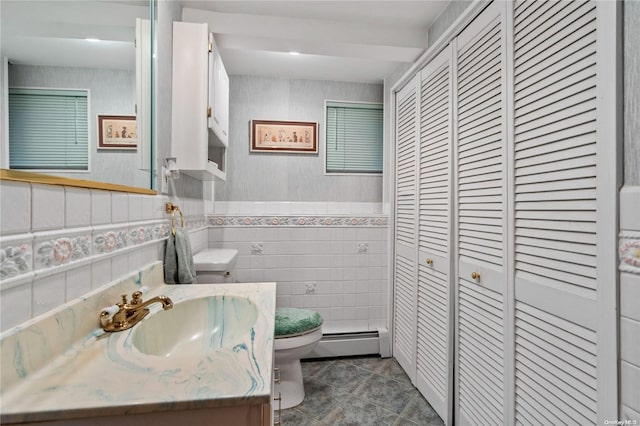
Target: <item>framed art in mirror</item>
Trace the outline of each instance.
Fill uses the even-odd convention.
[[[137,146],[137,125],[136,116],[130,115],[98,115],[98,149],[136,150]]]

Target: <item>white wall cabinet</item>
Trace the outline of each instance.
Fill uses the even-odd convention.
[[[228,138],[229,80],[207,24],[173,22],[172,118],[171,156],[176,158],[177,167],[184,173],[202,180],[226,180],[226,162]]]
[[[608,30],[616,26],[616,4],[603,2],[516,2],[492,2],[396,94],[396,233],[393,347],[395,357],[446,424],[472,425],[481,424],[602,424],[605,420],[618,418],[617,322],[616,313],[617,162],[620,152],[616,131],[615,60],[605,59],[616,50],[615,39]]]

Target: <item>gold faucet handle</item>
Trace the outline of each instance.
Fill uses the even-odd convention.
[[[121,305],[123,306],[127,304],[127,296],[126,294],[122,294],[121,297],[121,303],[117,305]]]
[[[110,323],[112,323],[114,315],[121,309],[116,305],[113,305],[103,308],[103,309],[100,314],[100,320],[101,324],[103,327]]]
[[[137,291],[132,294],[131,306],[132,305],[136,305],[142,302],[142,294],[144,294],[140,291]]]

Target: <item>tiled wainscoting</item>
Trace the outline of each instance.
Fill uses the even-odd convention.
[[[203,200],[185,199],[180,201],[195,252],[208,246],[236,248],[240,251],[235,279],[240,282],[278,281],[278,306],[316,308],[325,318],[325,332],[364,331],[386,327],[388,287],[388,219],[379,203],[216,203],[216,214],[206,216]],[[93,289],[127,275],[163,257],[164,241],[169,232],[169,221],[163,207],[168,197],[132,194],[67,187],[4,181],[0,184],[1,218],[0,255],[0,329],[5,330],[81,296]]]
[[[91,290],[134,272],[154,261],[162,259],[164,241],[169,231],[168,217],[164,211],[166,197],[124,193],[69,187],[3,181],[0,185],[1,230],[0,243],[0,329],[5,330],[83,295]],[[194,232],[201,247],[206,247],[206,223],[202,200],[183,200],[182,207],[186,215],[186,226],[199,232]]]
[[[640,299],[640,186],[628,186],[623,188],[620,194],[620,307],[620,339],[621,419],[637,421],[640,417],[640,364],[640,310],[638,306]]]
[[[381,205],[374,203],[262,203],[257,207],[252,203],[216,203],[216,215],[209,217],[209,247],[234,248],[239,250],[235,279],[241,282],[254,281],[277,281],[277,305],[283,307],[302,307],[316,309],[324,318],[324,333],[376,330],[386,326],[388,285],[388,217],[381,214]],[[259,210],[272,213],[255,214]]]

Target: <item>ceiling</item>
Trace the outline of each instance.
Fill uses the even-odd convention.
[[[136,27],[136,18],[149,19],[149,1],[63,0],[0,0],[2,56],[6,56],[13,64],[23,64],[134,70],[135,66],[135,54],[134,43]],[[86,41],[87,38],[99,39],[99,42]]]
[[[379,83],[401,65],[414,62],[424,51],[427,45],[427,30],[450,1],[419,0],[407,1],[304,1],[202,1],[182,0],[183,20],[191,22],[207,22],[213,32],[228,74],[257,75],[322,80],[369,82]],[[78,0],[46,1],[1,0],[2,54],[15,63],[119,69],[134,69],[133,47],[136,17],[147,18],[149,14],[148,2],[127,0]],[[91,37],[102,41],[93,43],[84,39]]]
[[[228,74],[255,75],[324,80],[368,82],[380,83],[402,64],[414,62],[426,49],[428,28],[446,7],[449,1],[272,1],[205,1],[183,0],[183,20],[191,22],[207,22],[213,32]],[[300,53],[293,56],[290,52]]]

